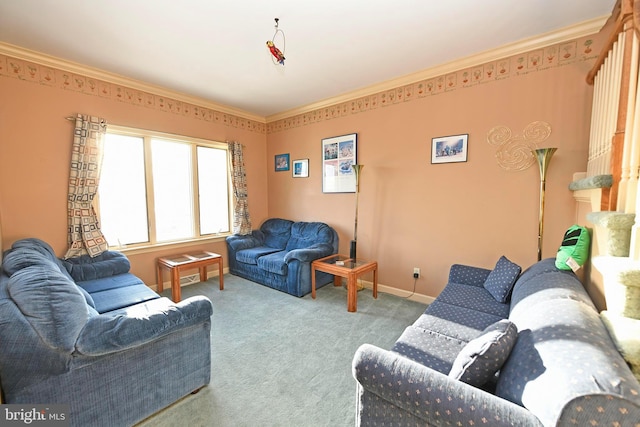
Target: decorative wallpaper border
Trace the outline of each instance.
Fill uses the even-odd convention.
[[[167,97],[31,62],[0,54],[0,77],[7,77],[57,88],[110,99],[174,114],[185,116],[263,134],[268,134],[363,112],[467,88],[567,65],[582,61],[595,60],[600,48],[593,47],[593,35],[564,42],[453,72],[348,101],[270,122],[264,123]]]
[[[557,44],[453,72],[345,102],[267,123],[267,133],[273,133],[318,122],[337,118],[403,103],[448,92],[517,77],[536,72],[568,65],[581,61],[596,60],[600,47],[594,48],[594,35]]]
[[[266,130],[266,124],[256,121],[221,112],[171,98],[92,78],[0,54],[0,77],[8,77],[39,84],[64,90],[68,90],[92,96],[97,96],[170,113],[180,115],[264,134]]]

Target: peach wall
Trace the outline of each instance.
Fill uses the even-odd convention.
[[[519,135],[529,122],[544,121],[551,125],[552,135],[542,146],[560,147],[552,160],[547,181],[547,205],[543,256],[554,256],[565,229],[575,222],[575,204],[567,187],[574,172],[585,171],[592,88],[586,85],[585,76],[596,55],[598,42],[585,37],[402,87],[266,124],[244,119],[107,83],[0,56],[0,197],[1,239],[5,249],[16,239],[33,236],[48,241],[60,256],[66,251],[66,202],[72,123],[63,119],[78,112],[104,116],[110,123],[222,141],[236,139],[245,145],[250,210],[255,229],[268,217],[325,221],[336,228],[341,238],[340,250],[346,254],[353,234],[354,194],[322,194],[321,171],[321,138],[357,132],[359,163],[363,164],[358,231],[360,256],[380,262],[380,284],[408,291],[413,289],[412,267],[422,268],[415,292],[434,297],[443,289],[451,263],[463,263],[491,268],[502,254],[525,267],[536,261],[538,213],[539,173],[536,165],[522,171],[506,171],[495,162],[496,148],[485,141],[488,130],[501,124]],[[469,133],[469,160],[464,163],[430,165],[431,137]],[[154,258],[177,251],[171,248],[151,253],[131,254],[132,271],[149,284],[155,283]],[[291,159],[310,159],[310,178],[293,178],[290,172],[274,172],[273,156],[289,152]],[[223,239],[213,243],[192,246],[227,254]]]
[[[67,185],[73,126],[65,117],[81,113],[105,117],[109,123],[220,141],[235,140],[244,143],[251,214],[254,221],[260,224],[267,216],[266,155],[266,137],[264,133],[211,122],[116,100],[58,88],[19,79],[0,76],[0,92],[3,101],[0,105],[0,211],[3,245],[6,250],[14,240],[27,237],[38,237],[50,243],[60,257],[65,253],[67,242]],[[177,252],[175,248],[153,253],[131,255],[132,271],[148,284],[155,283],[155,257]],[[226,245],[222,241],[192,247],[211,250],[226,255]]]
[[[358,163],[366,165],[362,171],[358,229],[358,255],[379,261],[380,284],[409,291],[413,289],[412,267],[421,267],[422,276],[417,282],[416,293],[435,297],[445,285],[450,264],[461,263],[491,268],[502,254],[525,267],[536,261],[540,178],[537,164],[523,171],[511,172],[502,169],[495,160],[496,148],[486,142],[487,131],[498,125],[508,126],[515,134],[521,134],[524,127],[535,120],[551,124],[552,134],[542,146],[558,146],[547,175],[544,257],[554,257],[566,228],[574,223],[575,203],[568,188],[573,172],[585,170],[586,165],[592,88],[584,82],[591,61],[579,61],[569,65],[550,68],[423,98],[278,131],[268,134],[269,216],[328,222],[339,231],[341,252],[348,254],[348,243],[353,235],[355,194],[323,194],[321,179],[321,138],[353,133],[358,133]],[[469,154],[467,163],[430,164],[431,137],[469,133]],[[273,155],[290,152],[291,159],[310,158],[310,177],[293,179],[290,172],[274,172]]]

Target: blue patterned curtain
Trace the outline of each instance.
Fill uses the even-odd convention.
[[[97,216],[93,203],[98,188],[103,152],[103,143],[107,125],[105,120],[97,117],[78,114],[75,123],[69,181],[68,210],[68,250],[64,258],[72,258],[87,254],[94,257],[100,254],[108,249],[107,241],[100,230]]]
[[[247,188],[247,184],[245,168],[243,157],[243,145],[237,142],[228,142],[229,149],[231,154],[232,172],[232,181],[235,203],[234,211],[233,230],[234,234],[245,235],[251,234],[252,229],[248,205]]]

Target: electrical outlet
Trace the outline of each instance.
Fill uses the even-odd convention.
[[[413,272],[413,277],[416,279],[420,277],[420,268],[416,267],[414,267]]]

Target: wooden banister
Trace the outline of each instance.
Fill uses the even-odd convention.
[[[609,19],[603,28],[609,26],[611,22],[615,22],[615,26],[609,36],[605,45],[601,51],[594,65],[587,75],[586,80],[589,85],[593,85],[595,77],[602,66],[609,52],[618,38],[619,33],[623,31],[627,21],[631,20],[635,21],[640,19],[640,3],[634,0],[618,0]],[[634,16],[634,10],[636,10],[636,16]]]

